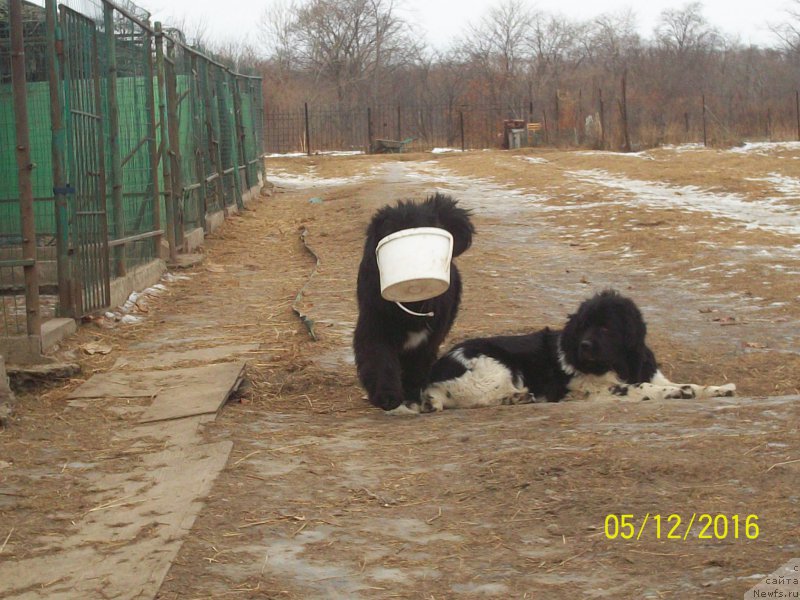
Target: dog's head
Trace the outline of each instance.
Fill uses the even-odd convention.
[[[614,370],[623,381],[632,381],[639,377],[644,362],[652,355],[645,344],[646,325],[640,311],[634,302],[612,290],[608,290],[598,294],[582,303],[575,314],[570,315],[561,336],[561,348],[568,365],[581,372],[599,375]]]
[[[367,230],[367,238],[364,252],[373,254],[379,241],[390,234],[406,229],[421,227],[435,227],[447,230],[453,237],[453,256],[458,256],[470,247],[475,230],[470,220],[470,211],[458,207],[456,200],[447,195],[437,193],[418,203],[407,201],[399,201],[396,206],[387,205],[375,213]]]

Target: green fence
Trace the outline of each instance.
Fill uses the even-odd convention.
[[[186,232],[206,227],[207,215],[243,204],[243,196],[258,183],[262,166],[263,115],[260,79],[231,71],[212,57],[188,46],[179,31],[150,24],[148,13],[131,3],[96,0],[70,0],[56,7],[56,0],[47,0],[44,7],[15,0],[0,0],[0,295],[0,337],[24,332],[34,311],[78,317],[109,306],[109,281],[161,256],[166,245],[171,259],[183,250]],[[17,168],[17,113],[22,99],[26,108],[31,169]],[[12,78],[12,46],[15,30],[24,38],[24,77]],[[27,281],[32,265],[40,276],[34,292],[47,300],[35,307]],[[35,230],[36,244],[25,247],[24,231],[28,221]]]

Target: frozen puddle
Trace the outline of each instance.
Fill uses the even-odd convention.
[[[632,195],[630,203],[659,208],[668,207],[675,207],[698,212],[706,212],[718,217],[726,218],[745,223],[746,227],[767,230],[790,235],[800,235],[800,207],[793,206],[777,198],[755,201],[751,201],[740,195],[709,192],[695,186],[672,186],[658,182],[637,180],[615,175],[603,170],[584,170],[567,173],[579,181],[626,192]]]
[[[298,190],[359,184],[373,177],[374,174],[364,174],[354,175],[347,177],[331,177],[327,178],[318,176],[312,166],[306,174],[290,173],[284,170],[272,168],[268,171],[268,180],[280,187]]]
[[[493,216],[507,216],[518,212],[522,209],[545,211],[552,209],[543,204],[552,198],[543,195],[527,193],[509,186],[496,183],[487,179],[457,175],[446,169],[441,167],[435,161],[419,161],[415,162],[395,163],[384,164],[383,182],[393,184],[418,183],[431,184],[434,191],[453,194],[463,206],[479,211],[481,214]]]

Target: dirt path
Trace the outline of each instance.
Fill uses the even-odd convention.
[[[434,189],[448,190],[474,210],[478,234],[473,248],[458,261],[466,282],[462,310],[451,338],[560,325],[577,303],[597,289],[613,286],[636,298],[648,320],[651,344],[672,378],[710,383],[736,382],[745,396],[797,394],[800,383],[800,294],[795,273],[800,271],[796,242],[787,231],[744,226],[735,219],[677,205],[644,207],[633,194],[570,173],[602,170],[628,180],[663,182],[672,188],[699,185],[683,154],[649,160],[563,153],[526,154],[478,153],[463,156],[281,160],[267,170],[282,192],[227,224],[207,245],[206,263],[150,301],[142,324],[107,329],[86,325],[70,346],[88,371],[118,369],[174,351],[259,342],[249,358],[249,387],[203,430],[205,443],[234,442],[230,458],[161,588],[159,598],[595,598],[737,597],[798,553],[798,398],[737,398],[692,404],[567,403],[452,412],[412,419],[392,419],[366,406],[356,382],[349,345],[355,318],[354,283],[366,222],[374,209],[398,197],[421,197]],[[10,533],[0,561],[48,556],[94,503],[92,480],[104,472],[123,472],[141,461],[115,433],[126,427],[126,411],[115,401],[85,409],[65,404],[64,396],[79,382],[23,397],[15,427],[0,434],[2,457],[13,457],[0,472],[0,514]],[[716,156],[722,182],[709,193],[737,193],[747,202],[757,202],[771,184],[747,180],[773,174],[794,158]],[[608,515],[633,514],[637,527],[650,515],[639,540],[608,539],[603,527]],[[704,540],[690,519],[703,513],[727,515],[731,532]],[[733,515],[758,515],[759,538],[733,537]],[[297,292],[306,285],[300,308],[315,320],[316,342],[290,311]],[[85,358],[77,349],[95,339],[112,344],[110,355]],[[667,539],[667,515],[681,514],[680,539]],[[309,283],[314,261],[299,239],[302,228],[321,265]],[[772,204],[776,214],[794,211],[794,199]],[[661,533],[651,526],[657,513],[665,517]],[[737,186],[728,169],[739,169],[741,184]]]

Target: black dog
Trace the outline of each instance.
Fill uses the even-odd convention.
[[[654,354],[645,343],[646,325],[640,311],[633,301],[609,289],[583,302],[575,314],[570,315],[563,330],[555,331],[548,328],[526,335],[471,339],[457,345],[434,364],[429,384],[421,396],[421,406],[409,406],[425,412],[447,409],[533,402],[558,402],[570,394],[580,397],[603,395],[624,396],[632,400],[732,396],[736,385],[706,386],[672,383],[659,371]]]
[[[386,236],[401,230],[419,227],[437,227],[447,230],[453,237],[453,257],[458,256],[470,247],[474,230],[468,211],[457,206],[457,201],[446,195],[436,193],[420,203],[401,201],[395,206],[385,206],[374,215],[368,229],[357,281],[357,294],[359,313],[353,344],[358,375],[367,392],[371,403],[387,411],[393,410],[412,402],[418,402],[421,390],[426,384],[440,345],[452,326],[458,310],[462,289],[460,275],[454,263],[450,268],[450,285],[447,291],[432,299],[404,304],[415,313],[433,313],[433,316],[415,316],[404,311],[395,303],[381,298],[380,277],[376,256],[376,248],[379,241]]]

